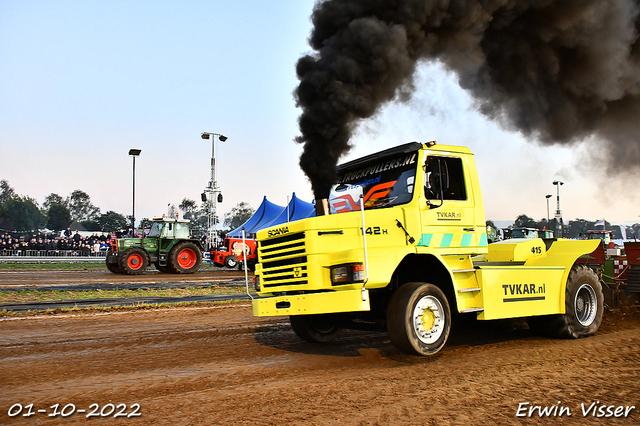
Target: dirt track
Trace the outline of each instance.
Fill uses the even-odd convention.
[[[0,288],[22,287],[57,286],[62,290],[66,286],[82,284],[109,284],[115,286],[121,283],[135,283],[148,284],[166,281],[196,283],[212,283],[244,277],[244,272],[235,270],[223,269],[203,269],[193,274],[163,274],[156,271],[147,271],[140,275],[113,274],[106,269],[102,271],[91,270],[81,271],[0,271]]]
[[[246,425],[347,425],[612,424],[640,424],[640,408],[631,410],[628,418],[583,418],[580,405],[599,401],[608,405],[640,407],[640,321],[637,314],[622,316],[607,315],[598,335],[581,340],[553,340],[531,336],[526,327],[511,323],[480,323],[454,329],[447,345],[438,356],[425,358],[402,355],[392,346],[384,332],[346,331],[328,346],[303,343],[292,333],[285,318],[260,319],[252,317],[248,303],[235,306],[131,312],[97,315],[43,317],[0,320],[0,424],[86,424],[91,404],[96,404],[108,414],[109,404],[126,404],[122,411],[129,413],[140,403],[141,417],[102,420],[107,424]],[[572,416],[516,418],[520,402],[549,407],[559,403],[572,411]],[[8,417],[8,410],[17,403],[48,411],[28,417]],[[48,417],[56,403],[63,407],[88,410],[68,417]]]

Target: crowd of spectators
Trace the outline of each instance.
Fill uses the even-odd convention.
[[[25,232],[11,231],[0,229],[0,256],[104,256],[108,250],[112,238],[120,238],[130,236],[128,229],[113,233],[96,232],[89,235],[83,231],[84,236],[77,231],[72,231],[68,228],[59,232],[46,232],[33,230]],[[207,246],[207,234],[191,235],[191,238],[200,240],[204,248]],[[218,230],[218,242],[221,246],[226,235]],[[206,251],[213,249],[212,243]],[[142,237],[139,233],[136,237]]]
[[[6,231],[0,230],[0,256],[98,256],[103,255],[107,252],[112,235],[105,233],[94,233],[89,236],[83,236],[77,231],[73,232],[68,228],[64,231],[55,233],[49,232],[36,231],[32,230],[28,232]]]

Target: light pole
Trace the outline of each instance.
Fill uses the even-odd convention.
[[[218,139],[222,142],[226,141],[228,138],[222,134],[209,132],[203,132],[201,135],[202,139],[211,139],[212,143],[211,168],[211,176],[207,187],[202,194],[202,201],[206,203],[208,208],[208,221],[207,244],[207,249],[210,249],[213,242],[215,248],[217,244],[216,213],[217,203],[222,201],[222,195],[217,185],[215,170],[215,137],[218,136]]]
[[[560,197],[559,193],[560,185],[561,187],[564,183],[560,181],[553,181],[553,184],[557,186],[557,209],[555,214],[555,218],[557,222],[556,230],[557,230],[556,234],[556,238],[561,238],[562,236],[562,216],[560,206]]]
[[[545,196],[547,201],[547,223],[549,226],[550,218],[550,212],[549,199],[553,196],[550,194]]]
[[[132,237],[135,233],[135,163],[136,157],[140,155],[141,151],[140,149],[131,149],[129,150],[129,154],[133,159],[133,190],[132,213],[132,227],[131,231],[132,233]]]

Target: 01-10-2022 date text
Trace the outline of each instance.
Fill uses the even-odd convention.
[[[60,404],[55,404],[46,409],[36,409],[33,403],[24,406],[18,403],[16,403],[9,408],[8,413],[9,417],[15,417],[20,416],[25,417],[29,417],[40,414],[43,414],[49,417],[70,417],[76,414],[84,414],[87,418],[96,417],[124,417],[129,418],[142,416],[140,404],[136,403],[130,405],[109,403],[102,406],[96,403],[91,404],[88,409],[78,409],[75,405],[70,403],[63,406]]]

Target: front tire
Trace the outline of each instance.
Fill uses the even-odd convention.
[[[334,314],[317,314],[315,315],[294,315],[290,316],[290,323],[296,335],[304,340],[313,343],[325,343],[331,341],[338,335],[341,330],[339,320]]]
[[[234,255],[230,255],[226,257],[224,261],[224,265],[228,268],[232,269],[236,267],[237,267],[238,263],[239,263],[237,257]]]
[[[196,272],[200,267],[202,260],[202,255],[199,248],[194,243],[188,242],[178,243],[174,248],[172,248],[169,254],[169,259],[167,267],[168,270],[175,273],[188,274]]]
[[[448,301],[442,290],[432,284],[422,283],[409,283],[400,287],[391,298],[387,314],[387,327],[390,338],[393,344],[405,353],[425,356],[434,354],[441,350],[448,338],[451,326],[451,313]]]
[[[124,274],[131,275],[135,275],[142,274],[147,269],[149,262],[148,256],[145,250],[139,247],[131,247],[125,250],[119,260],[119,265],[120,269]]]
[[[109,271],[113,273],[120,274],[122,274],[123,273],[118,263],[110,263],[107,261],[105,261],[106,266]],[[108,258],[108,253],[107,255],[107,260]]]

